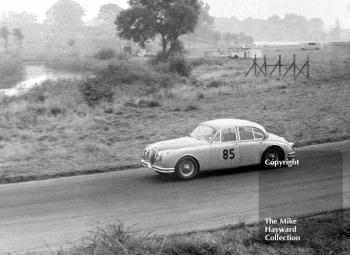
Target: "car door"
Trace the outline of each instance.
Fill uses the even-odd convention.
[[[211,149],[212,169],[223,169],[237,167],[240,165],[240,148],[238,143],[237,132],[236,128],[234,127],[219,132],[213,141],[211,145]]]
[[[252,165],[259,164],[261,160],[261,155],[265,148],[264,141],[263,143],[264,137],[264,132],[259,129],[251,127],[247,127],[243,126],[238,128],[239,132],[239,139],[241,154],[242,166]]]

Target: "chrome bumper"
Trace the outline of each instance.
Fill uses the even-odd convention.
[[[173,168],[164,168],[157,166],[151,165],[150,162],[148,162],[142,159],[141,162],[144,166],[154,170],[155,171],[159,173],[164,173],[168,174],[175,173],[175,169]]]
[[[288,156],[287,160],[291,160],[291,159],[295,158],[296,153],[295,152],[295,151],[288,153],[288,154],[287,158]]]

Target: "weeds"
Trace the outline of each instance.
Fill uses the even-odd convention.
[[[218,229],[219,230],[197,232],[181,235],[159,236],[146,234],[142,234],[142,230],[136,230],[133,228],[126,228],[122,222],[117,223],[98,228],[87,236],[81,239],[81,243],[69,250],[59,252],[63,255],[90,254],[100,255],[119,254],[137,255],[138,254],[161,255],[226,254],[255,254],[259,255],[272,254],[326,255],[331,254],[348,254],[350,250],[345,244],[349,241],[349,212],[346,212],[345,218],[339,217],[338,211],[314,217],[312,216],[300,219],[301,224],[298,228],[305,241],[299,244],[262,242],[258,225],[240,225]],[[339,220],[344,224],[339,224]]]

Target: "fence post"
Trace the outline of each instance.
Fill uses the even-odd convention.
[[[267,76],[267,64],[266,55],[264,55],[264,62],[265,72],[265,76]]]
[[[307,77],[309,80],[310,76],[310,62],[309,55],[307,55]]]
[[[257,76],[257,57],[255,53],[254,62],[254,68],[255,76]]]
[[[283,75],[282,74],[281,67],[282,62],[281,64],[281,57],[283,56],[279,55],[279,76]]]
[[[296,78],[296,54],[293,54],[293,74],[295,80]]]

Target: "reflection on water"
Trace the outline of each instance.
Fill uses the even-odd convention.
[[[16,84],[14,84],[12,88],[6,89],[0,89],[0,94],[7,96],[13,96],[18,95],[24,93],[35,86],[39,85],[43,82],[47,80],[68,79],[74,78],[78,78],[82,76],[81,74],[72,72],[52,69],[45,63],[25,63],[25,73],[22,81]]]

